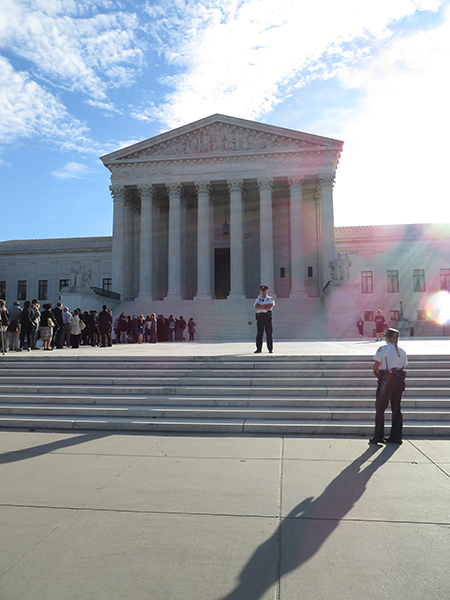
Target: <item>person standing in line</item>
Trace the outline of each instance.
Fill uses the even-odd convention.
[[[275,304],[274,299],[267,294],[269,287],[263,284],[260,288],[260,294],[256,299],[254,305],[256,309],[256,321],[257,325],[256,346],[255,353],[261,353],[262,349],[264,329],[266,334],[266,342],[269,353],[273,353],[272,320],[272,311]]]
[[[106,348],[106,346],[111,347],[112,345],[112,329],[113,319],[111,311],[108,309],[107,305],[103,305],[102,310],[98,316],[98,321],[99,325],[101,346]]]
[[[1,317],[0,321],[1,327],[1,350],[3,354],[7,352],[7,340],[6,333],[7,335],[7,330],[10,324],[10,319],[9,312],[3,299],[0,299],[0,307]]]
[[[34,313],[34,316],[32,325],[31,344],[31,350],[37,350],[37,341],[39,338],[39,333],[41,320],[40,305],[38,299],[34,298],[31,303],[31,308]]]
[[[20,306],[20,303],[17,299],[13,304],[9,311],[10,315],[10,324],[8,328],[9,336],[9,347],[10,351],[19,351],[19,344],[20,324],[22,309]]]
[[[52,310],[57,326],[53,333],[53,338],[51,344],[52,348],[62,349],[62,345],[64,332],[63,311],[63,306],[61,302],[58,302],[56,306]]]
[[[31,351],[32,338],[33,324],[33,320],[35,315],[34,311],[31,307],[31,303],[28,300],[24,302],[24,307],[21,314],[20,323],[21,326],[20,331],[20,349],[25,349]]]
[[[80,325],[81,323],[80,315],[81,311],[79,309],[75,309],[73,312],[71,321],[70,326],[70,344],[73,349],[79,348],[82,330]]]
[[[184,316],[180,316],[179,320],[179,324],[180,340],[181,342],[185,341],[185,337],[184,332],[186,328],[186,322],[183,317]]]
[[[43,343],[43,349],[48,351],[53,349],[50,346],[53,337],[53,329],[58,327],[52,309],[54,304],[50,303],[43,304],[43,311],[41,315],[41,339]]]
[[[189,320],[187,325],[189,334],[189,341],[194,341],[194,338],[196,330],[195,328],[196,324],[193,319],[192,316]]]
[[[63,335],[61,342],[62,342],[62,347],[66,346],[69,347],[71,346],[71,325],[73,317],[69,310],[67,306],[63,306],[63,324],[64,328]]]
[[[404,350],[398,347],[399,331],[390,327],[386,332],[386,345],[379,348],[374,357],[373,373],[378,379],[378,384],[376,392],[376,411],[374,436],[370,440],[371,444],[389,443],[402,444],[402,425],[401,402],[402,394],[405,388],[405,381],[406,373],[403,368],[408,364],[407,356]],[[392,415],[391,433],[388,439],[384,441],[384,414],[390,400]]]
[[[152,313],[150,317],[150,343],[156,343],[157,341],[157,318],[155,313]]]
[[[385,317],[382,313],[381,309],[378,309],[375,318],[374,317],[376,336],[376,340],[374,341],[382,341],[384,331],[386,323]]]
[[[363,336],[364,321],[363,321],[361,317],[360,317],[356,324],[360,335]]]

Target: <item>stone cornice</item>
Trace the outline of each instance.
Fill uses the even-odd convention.
[[[123,181],[126,185],[126,180],[159,176],[163,178],[167,175],[184,174],[188,175],[202,169],[216,170],[242,167],[243,170],[250,171],[253,162],[253,168],[265,170],[271,169],[276,170],[277,174],[284,175],[294,174],[302,177],[311,172],[315,172],[319,174],[333,176],[337,167],[339,157],[334,151],[326,150],[298,152],[272,152],[248,155],[213,155],[201,157],[196,156],[160,159],[141,159],[130,160],[109,164],[112,181]],[[301,169],[305,173],[298,173]]]
[[[335,237],[336,243],[344,244],[350,242],[360,246],[367,245],[372,245],[378,240],[396,242],[411,240],[427,242],[433,244],[442,243],[447,244],[450,237],[450,223],[420,223],[418,224],[401,224],[379,225],[353,226],[335,227]]]
[[[22,252],[57,251],[79,250],[102,249],[106,250],[112,247],[112,236],[100,236],[97,237],[61,238],[31,239],[19,240],[9,240],[0,242],[0,253],[2,254]]]

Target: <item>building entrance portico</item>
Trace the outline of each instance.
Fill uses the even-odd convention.
[[[103,162],[111,170],[111,187],[114,203],[112,288],[124,299],[143,298],[178,300],[243,299],[255,296],[262,282],[269,286],[276,296],[297,299],[320,296],[330,277],[329,264],[335,258],[332,190],[334,175],[343,144],[339,141],[220,115],[215,115],[103,157]]]

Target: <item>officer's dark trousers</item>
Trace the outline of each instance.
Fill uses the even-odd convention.
[[[269,351],[273,351],[272,326],[272,313],[260,313],[256,315],[257,326],[256,347],[259,352],[262,348],[264,329],[266,333],[266,337],[267,347]]]
[[[392,415],[392,425],[389,440],[393,442],[400,442],[402,439],[402,425],[401,402],[402,394],[405,388],[405,373],[401,370],[396,370],[391,373],[384,371],[379,371],[379,380],[376,395],[376,406],[375,429],[374,440],[381,441],[384,437],[384,415],[390,400]]]

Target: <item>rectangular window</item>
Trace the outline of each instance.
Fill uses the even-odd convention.
[[[362,271],[361,274],[361,289],[362,293],[373,293],[373,275],[372,271]]]
[[[443,290],[450,290],[450,268],[443,268],[445,269],[440,269],[440,289]]]
[[[47,300],[48,298],[48,280],[39,280],[38,295],[38,299],[41,300]]]
[[[282,267],[280,269],[280,278],[285,278],[285,269],[286,268]]]
[[[69,287],[69,279],[62,279],[60,280],[59,281],[59,291],[63,291],[64,288]]]
[[[103,278],[103,290],[110,291],[111,291],[112,283],[112,278]]]
[[[0,281],[0,299],[6,300],[6,281]]]
[[[311,266],[310,265],[307,269],[308,278],[312,278],[313,276],[313,267]]]
[[[426,314],[426,310],[417,310],[417,320],[422,321],[428,320],[427,319]]]
[[[424,292],[425,290],[425,273],[423,269],[417,269],[413,270],[413,291],[416,292]]]
[[[388,293],[398,293],[399,291],[399,284],[398,271],[396,270],[388,270],[387,273],[387,289]]]
[[[27,281],[25,280],[19,280],[18,283],[18,288],[17,299],[20,301],[24,301],[26,300],[27,292]]]
[[[399,317],[399,310],[391,310],[390,313],[390,320],[393,321],[398,321]]]
[[[373,320],[373,311],[365,311],[364,314],[364,321],[368,322],[372,322]]]

